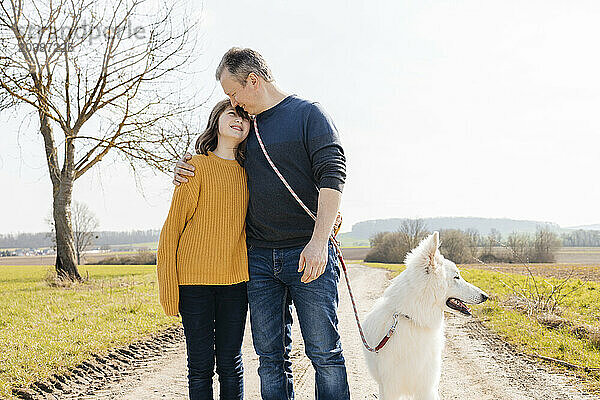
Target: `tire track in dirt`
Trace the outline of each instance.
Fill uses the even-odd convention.
[[[178,326],[172,326],[164,331],[122,347],[118,347],[102,355],[94,354],[87,360],[61,375],[53,375],[46,381],[34,383],[30,388],[15,388],[12,393],[19,399],[59,399],[69,400],[73,399],[104,398],[103,393],[114,393],[114,387],[134,387],[137,379],[154,366],[164,364],[169,358],[169,354],[182,346],[183,334],[182,328]]]

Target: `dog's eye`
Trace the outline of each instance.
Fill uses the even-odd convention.
[[[460,278],[460,276],[455,276],[454,279],[459,280]]]

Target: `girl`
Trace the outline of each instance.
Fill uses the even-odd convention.
[[[233,108],[228,100],[222,100],[212,109],[207,126],[196,143],[196,155],[189,161],[195,168],[195,174],[186,185],[176,186],[168,215],[160,235],[157,258],[157,267],[160,301],[167,316],[181,314],[187,349],[189,391],[190,399],[213,399],[212,382],[215,360],[219,377],[221,399],[243,399],[243,372],[241,349],[247,311],[246,283],[248,276],[245,224],[248,195],[246,176],[243,166],[245,143],[250,127],[249,116],[239,107]]]

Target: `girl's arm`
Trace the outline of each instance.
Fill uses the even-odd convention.
[[[160,302],[166,314],[174,316],[178,315],[179,295],[176,258],[179,241],[186,225],[192,217],[196,209],[200,190],[200,183],[198,173],[196,176],[192,177],[186,185],[180,185],[175,188],[170,209],[167,218],[161,231],[158,248],[157,257],[157,270]]]

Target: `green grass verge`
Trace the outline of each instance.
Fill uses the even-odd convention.
[[[474,316],[481,320],[484,325],[526,354],[549,357],[584,367],[593,368],[600,368],[600,351],[598,341],[580,337],[567,327],[551,328],[539,323],[537,319],[506,305],[506,301],[515,293],[508,286],[520,285],[526,287],[526,276],[515,274],[505,274],[484,270],[462,268],[461,273],[465,279],[490,294],[490,299],[481,305],[471,306]],[[565,289],[565,293],[576,287],[580,288],[565,298],[561,308],[561,316],[576,325],[584,325],[600,331],[600,282],[582,282],[577,279],[571,279]],[[578,374],[592,393],[600,394],[600,373],[577,370]],[[405,269],[404,265],[394,264],[362,263],[369,266],[388,269],[396,275]],[[544,278],[547,283],[542,283],[541,291],[549,285],[557,285],[561,280],[550,278]]]
[[[55,373],[61,373],[87,359],[91,353],[101,353],[109,348],[126,344],[144,336],[162,330],[176,322],[177,318],[164,316],[158,300],[155,266],[81,266],[79,270],[83,277],[89,272],[89,281],[66,288],[51,287],[44,278],[52,268],[45,266],[0,266],[0,367],[0,398],[12,399],[11,388],[28,386],[35,381],[44,379]]]
[[[370,243],[368,239],[362,239],[356,238],[351,236],[351,232],[338,233],[337,238],[343,247],[369,247]]]

